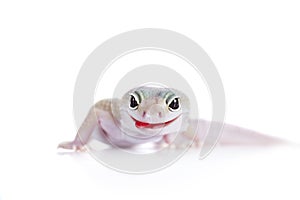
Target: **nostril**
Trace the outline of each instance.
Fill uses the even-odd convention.
[[[145,117],[146,115],[146,111],[143,111],[142,117]]]
[[[162,112],[160,112],[158,113],[159,117],[162,117]]]

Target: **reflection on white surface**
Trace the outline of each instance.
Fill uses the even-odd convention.
[[[53,152],[40,158],[28,154],[28,162],[19,164],[15,169],[14,173],[3,173],[1,186],[3,199],[102,199],[106,198],[113,199],[156,199],[164,196],[169,198],[184,199],[190,198],[219,199],[268,199],[272,198],[285,199],[299,199],[300,195],[298,191],[300,176],[300,147],[218,147],[205,160],[198,160],[199,150],[191,150],[177,162],[171,166],[157,173],[142,175],[132,175],[119,173],[100,164],[87,153],[71,153],[61,154]],[[106,153],[116,157],[114,150],[107,150]]]

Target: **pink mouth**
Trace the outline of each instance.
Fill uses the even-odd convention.
[[[145,122],[139,121],[134,118],[131,115],[131,117],[135,122],[136,127],[139,128],[161,128],[165,126],[166,126],[174,121],[179,117],[180,117],[180,115],[175,118],[169,121],[161,123],[153,123],[153,124]]]

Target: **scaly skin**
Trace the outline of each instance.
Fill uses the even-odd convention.
[[[194,146],[200,146],[210,126],[210,122],[202,120],[193,120],[189,119],[189,100],[183,93],[177,90],[168,88],[144,87],[139,87],[131,90],[126,93],[122,99],[112,99],[102,100],[96,103],[90,110],[86,118],[79,129],[74,140],[69,142],[60,143],[58,147],[66,149],[83,150],[85,145],[90,141],[93,135],[99,140],[105,143],[113,146],[126,147],[131,147],[140,144],[152,142],[159,144],[165,143],[169,144],[173,143],[176,147],[180,147],[184,140],[194,139]],[[222,136],[220,143],[227,144],[256,145],[260,145],[280,143],[280,140],[263,135],[250,130],[245,129],[230,125],[225,124]],[[174,141],[175,138],[181,138],[178,140]]]

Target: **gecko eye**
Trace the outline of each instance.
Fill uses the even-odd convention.
[[[169,106],[169,110],[171,111],[175,111],[179,110],[180,106],[179,98],[174,98],[170,103],[168,106]]]
[[[136,108],[137,110],[138,104],[138,103],[136,99],[133,95],[130,95],[130,105],[129,106],[130,108],[135,110]]]

